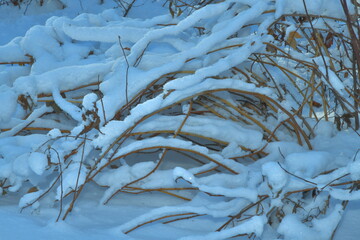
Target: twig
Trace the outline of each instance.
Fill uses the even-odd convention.
[[[347,27],[349,31],[351,40],[351,44],[353,52],[352,66],[353,76],[353,88],[355,99],[354,103],[355,115],[355,130],[358,130],[360,126],[359,119],[358,109],[359,105],[357,101],[356,101],[358,99],[359,95],[357,89],[357,85],[358,75],[360,78],[360,42],[358,38],[358,37],[354,31],[351,21],[351,16],[348,9],[347,2],[344,0],[340,0],[343,10],[346,16],[346,21]],[[360,29],[358,21],[354,21],[357,23],[358,36],[360,33]],[[358,14],[356,19],[358,19]],[[357,71],[356,69],[357,66]]]
[[[244,208],[237,214],[235,216],[231,216],[231,218],[227,221],[219,228],[216,231],[218,232],[225,228],[226,226],[230,224],[233,220],[238,219],[246,212],[250,209],[259,204],[263,201],[270,197],[267,195],[264,196],[256,202],[252,203],[248,205]]]
[[[57,182],[62,176],[62,172],[61,172],[49,187],[48,189],[44,191],[41,195],[30,203],[23,207],[20,212],[21,212],[26,208],[33,205],[36,202],[43,198],[45,195],[49,193],[51,189],[55,186]],[[66,168],[70,165],[71,161],[66,165]]]
[[[63,173],[62,166],[59,154],[57,150],[51,147],[48,148],[49,153],[50,155],[50,150],[53,150],[56,154],[58,159],[60,174],[59,173],[60,179],[60,208],[58,216],[56,220],[56,222],[58,222],[62,213],[63,207],[63,175],[62,177]]]
[[[25,9],[24,14],[25,15],[27,11],[29,6],[32,2],[34,0],[32,0],[28,1],[28,2]],[[20,2],[19,5],[20,7]]]
[[[105,110],[103,101],[103,95],[100,91],[100,85],[99,74],[98,76],[98,90],[101,94],[102,96],[100,96],[100,100],[102,108],[104,120],[104,125],[107,123]]]
[[[350,175],[350,173],[348,173],[346,174],[341,176],[331,181],[327,184],[321,188],[321,191],[325,189],[325,188],[329,186],[336,181],[341,179],[342,178],[343,178]]]
[[[136,0],[133,0],[128,6],[125,10],[125,12],[123,16],[126,17],[131,9]]]
[[[114,193],[106,200],[104,204],[107,204],[111,198],[112,198],[119,192],[123,189],[129,186],[146,178],[156,171],[159,167],[163,161],[168,151],[168,148],[164,148],[164,150],[159,159],[159,160],[153,169],[145,175],[135,180],[130,182],[125,185],[120,189]],[[192,106],[192,101],[190,101],[189,109],[188,110],[187,114],[182,122],[180,126],[174,134],[173,138],[177,138],[176,137],[181,130],[189,116],[191,112]]]
[[[287,170],[278,162],[277,162],[280,167],[287,173],[292,176],[296,177],[297,178],[313,185],[317,185],[317,184],[311,181],[305,179],[292,173]]]
[[[84,145],[83,143],[82,153],[81,157],[80,164],[76,181],[75,189],[74,190],[73,199],[70,204],[70,205],[67,210],[64,216],[63,215],[63,220],[65,220],[67,216],[72,210],[75,203],[82,189],[78,189],[80,176],[83,163],[84,157],[85,148],[86,142],[86,134],[85,132]],[[82,183],[81,188],[83,185]]]
[[[174,214],[161,217],[145,222],[134,227],[129,230],[123,233],[127,234],[136,229],[144,225],[160,220],[167,218],[179,216],[189,215],[193,215],[197,213],[184,213],[180,214]]]
[[[177,221],[190,219],[193,218],[201,216],[205,216],[207,214],[194,214],[196,215],[185,217],[179,218],[171,220],[164,222],[162,223],[165,224],[166,224]]]
[[[128,106],[129,103],[128,98],[128,74],[130,66],[128,61],[127,56],[125,52],[124,48],[121,42],[121,38],[119,35],[118,38],[119,44],[122,50],[123,55],[125,59],[127,67],[126,68],[125,90],[126,96],[125,94],[126,98],[126,105]]]

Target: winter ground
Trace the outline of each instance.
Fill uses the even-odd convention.
[[[157,223],[148,224],[125,236],[118,227],[156,208],[175,205],[186,205],[186,201],[159,193],[147,193],[135,195],[125,193],[114,199],[107,205],[98,204],[103,192],[98,186],[91,185],[87,191],[80,197],[72,213],[65,221],[55,222],[59,212],[59,206],[53,206],[53,202],[43,202],[41,208],[33,210],[29,208],[20,213],[19,208],[20,198],[18,194],[10,193],[4,198],[0,198],[0,240],[15,239],[21,240],[34,239],[52,239],[56,240],[65,239],[86,239],[90,240],[105,239],[164,239],[178,239],[185,236],[193,236],[192,239],[200,239],[204,235],[214,230],[222,224],[225,219],[213,218],[207,216],[166,224]],[[47,8],[38,8],[30,5],[25,14],[23,9],[17,9],[13,7],[0,6],[0,45],[4,45],[17,36],[24,36],[27,30],[31,27],[38,24],[44,24],[50,16],[66,16],[72,18],[84,12],[89,13],[99,13],[106,9],[116,7],[115,1],[107,1],[102,5],[94,4],[95,0],[87,1],[68,1],[70,6],[62,10],[56,10],[56,4]],[[360,145],[359,136],[350,131],[337,134],[330,134],[326,126],[321,134],[312,141],[317,151],[325,151],[335,156],[341,156],[345,158],[351,158]],[[360,234],[360,200],[350,202],[339,225],[334,240],[354,240],[359,238]],[[145,19],[167,13],[167,9],[162,8],[160,3],[144,0],[144,2],[138,1],[127,17]],[[198,201],[213,201],[200,193]],[[269,236],[265,239],[276,239],[276,236]],[[288,227],[294,229],[294,225]]]

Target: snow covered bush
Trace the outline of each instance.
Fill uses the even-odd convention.
[[[138,194],[156,191],[185,200],[181,205],[161,207],[118,227],[118,231],[128,233],[147,223],[169,218],[173,221],[203,216],[218,218],[221,223],[207,236],[187,236],[182,239],[224,239],[240,235],[273,239],[329,239],[335,230],[348,200],[360,199],[357,187],[360,173],[358,149],[360,138],[356,135],[359,128],[359,30],[357,10],[351,1],[327,0],[298,1],[288,0],[228,0],[224,1],[209,1],[186,14],[171,13],[149,19],[134,19],[123,17],[117,10],[108,10],[98,15],[83,14],[73,19],[52,16],[44,26],[34,26],[22,37],[18,37],[0,48],[1,75],[0,82],[0,187],[3,197],[14,191],[21,195],[20,208],[39,208],[44,199],[50,200],[60,209],[58,220],[68,217],[81,194],[89,189],[104,189],[100,202],[106,204],[112,199],[126,193]]]

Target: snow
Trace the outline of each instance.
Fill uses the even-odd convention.
[[[288,167],[288,170],[297,175],[304,177],[313,177],[321,173],[321,171],[327,170],[327,166],[328,166],[332,159],[331,155],[327,152],[315,151],[308,151],[310,152],[294,153],[291,154],[286,157],[285,162]]]
[[[84,108],[88,110],[92,110],[94,109],[94,105],[96,101],[98,98],[96,94],[94,93],[89,93],[91,94],[87,94],[84,98],[82,104]]]
[[[151,162],[145,162],[143,163],[138,163],[132,166],[125,165],[111,171],[101,176],[96,179],[100,185],[105,186],[111,186],[104,194],[100,202],[103,203],[112,196],[111,195],[121,188],[129,182],[133,181],[144,175],[148,172],[155,167],[155,164]]]
[[[296,240],[305,239],[327,239],[331,238],[332,232],[337,225],[341,218],[342,210],[342,206],[339,204],[334,207],[334,208],[330,214],[326,217],[322,219],[317,219],[314,223],[313,229],[301,222],[296,215],[288,215],[284,218],[279,227],[278,231],[284,235],[285,239],[292,239]]]
[[[241,188],[234,188],[228,189],[223,187],[217,186],[208,186],[204,184],[199,184],[197,179],[194,176],[194,175],[184,169],[177,167],[174,170],[173,174],[175,179],[181,178],[190,183],[191,183],[192,186],[196,187],[205,192],[211,193],[212,194],[221,195],[229,197],[239,197],[248,199],[251,201],[255,201],[257,198],[257,192],[251,189]]]
[[[34,153],[31,153],[28,159],[30,169],[36,173],[38,175],[42,175],[44,172],[46,168],[48,163],[47,156],[44,154],[36,152],[32,152]]]
[[[326,76],[327,73],[328,77],[328,81],[324,80],[324,83],[331,87],[335,89],[339,92],[341,93],[341,90],[344,90],[344,85],[335,73],[331,70],[326,71],[325,67],[321,66],[320,65],[319,69],[322,73],[323,74]],[[321,60],[317,61],[322,65],[320,61]]]
[[[276,193],[282,190],[282,188],[286,185],[288,176],[285,171],[281,168],[279,164],[275,162],[267,162],[269,163],[265,163],[262,167],[262,172],[265,177],[267,177],[269,186],[271,186],[272,191]]]
[[[37,191],[29,193],[26,194],[20,199],[19,204],[19,208],[22,208],[27,206],[28,204],[34,202],[32,201],[36,201],[32,206],[30,206],[34,209],[36,209],[40,206],[39,202],[37,202],[36,199],[43,193],[40,191]]]
[[[80,109],[73,104],[63,99],[64,98],[60,95],[60,91],[55,85],[53,88],[52,94],[55,102],[57,106],[61,108],[62,110],[68,114],[75,120],[79,122],[81,121],[81,109]]]
[[[354,162],[349,165],[349,171],[351,175],[351,178],[356,181],[356,180],[360,179],[360,158],[358,154],[358,151],[354,157],[353,161]]]
[[[282,0],[277,3],[277,7],[279,6],[279,9],[277,8],[277,12],[276,16],[280,16],[284,13],[293,12],[301,13],[305,13],[304,2],[305,2],[307,9],[309,14],[317,14],[319,9],[321,9],[322,13],[322,14],[334,17],[342,18],[344,15],[343,11],[339,11],[338,1],[336,0],[310,0],[300,1],[286,0]],[[347,3],[351,1],[347,0]]]
[[[204,236],[192,236],[181,238],[180,237],[181,240],[202,239],[209,239],[213,240],[220,239],[225,239],[230,237],[234,235],[235,234],[241,234],[253,232],[258,236],[262,234],[265,221],[266,221],[264,217],[258,216],[254,216],[256,217],[251,218],[251,220],[243,224],[241,224],[231,229],[218,232],[211,233]]]
[[[111,63],[105,64],[97,64],[95,63],[93,64],[74,66],[70,66],[60,67],[50,71],[41,74],[28,77],[22,77],[17,79],[14,84],[15,89],[19,92],[24,93],[28,93],[34,95],[35,93],[51,93],[54,87],[60,88],[57,90],[63,90],[66,88],[76,88],[88,82],[91,78],[93,82],[97,82],[98,76],[102,76],[104,72],[108,71],[111,67]],[[48,62],[48,59],[43,60]],[[30,89],[34,89],[33,91],[28,90]],[[35,92],[35,88],[37,88],[36,92]]]
[[[284,14],[305,14],[303,1],[275,0],[226,0],[193,9],[182,6],[183,13],[178,17],[169,15],[169,0],[136,0],[125,18],[121,4],[128,6],[129,1],[94,1],[47,0],[42,7],[38,1],[31,1],[18,7],[0,2],[0,151],[0,239],[203,239],[246,239],[249,235],[257,239],[330,239],[335,230],[335,239],[358,239],[357,221],[360,193],[354,184],[360,179],[359,131],[354,129],[356,119],[343,113],[353,104],[351,74],[343,78],[343,68],[350,69],[348,60],[342,49],[329,46],[324,59],[310,50],[303,53],[304,36],[297,39],[297,49],[290,49],[282,38],[289,40],[293,32],[304,26],[311,29],[308,21],[302,23],[282,18]],[[309,14],[341,18],[345,16],[337,0],[306,0]],[[335,28],[344,35],[348,34],[345,25],[325,17],[312,22],[317,28]],[[280,49],[274,59],[266,46],[270,43]],[[316,77],[310,76],[308,65],[317,67]],[[340,127],[332,123],[340,112]],[[281,27],[271,34],[275,20]],[[340,54],[341,70],[334,59]],[[294,63],[293,59],[304,61],[305,65]]]
[[[53,129],[48,132],[48,136],[52,138],[53,139],[54,139],[61,136],[62,135],[60,130],[58,129]]]
[[[9,121],[12,116],[16,110],[16,103],[17,95],[10,89],[5,85],[1,85],[0,92],[0,102],[5,103],[9,103],[7,104],[1,104],[0,107],[0,113],[1,111],[0,119],[0,123]]]
[[[196,117],[192,117],[190,116],[182,128],[182,132],[185,132],[204,136],[229,142],[230,144],[226,151],[224,148],[223,153],[227,151],[231,154],[237,154],[241,153],[239,146],[250,144],[248,146],[254,149],[259,148],[262,144],[263,134],[259,131],[243,128],[234,122],[233,121],[214,118]],[[175,131],[181,123],[184,117],[180,116],[170,117],[158,115],[151,118],[146,121],[140,126],[135,128],[133,132],[145,132],[153,130],[163,130],[170,129]],[[235,131],[240,133],[234,137],[231,133]],[[225,124],[227,128],[222,128]],[[234,149],[238,149],[236,153]]]
[[[10,130],[9,131],[0,133],[0,138],[8,137],[13,135],[28,125],[36,119],[40,117],[42,115],[48,112],[52,112],[52,108],[44,105],[39,108],[34,110],[27,118],[28,119],[24,120],[19,124]]]

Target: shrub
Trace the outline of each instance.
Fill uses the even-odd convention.
[[[358,167],[359,158],[354,147],[352,155],[336,161],[333,155],[313,145],[318,136],[330,137],[336,132],[331,121],[335,121],[337,130],[350,129],[355,133],[359,127],[358,110],[359,38],[358,15],[348,1],[326,1],[326,8],[319,7],[320,1],[306,4],[302,1],[264,1],[201,1],[199,8],[186,14],[171,9],[171,14],[147,20],[121,18],[115,11],[108,11],[90,18],[53,18],[44,25],[31,28],[25,36],[0,48],[0,53],[12,53],[4,63],[21,63],[27,69],[22,75],[9,80],[9,86],[1,89],[4,99],[18,103],[1,118],[10,125],[0,133],[4,146],[16,148],[16,153],[2,150],[0,161],[0,185],[4,193],[18,191],[27,192],[20,201],[20,207],[38,207],[44,197],[58,202],[60,210],[58,220],[66,218],[87,186],[98,185],[105,189],[101,202],[105,204],[121,193],[139,194],[156,191],[189,201],[190,204],[156,209],[119,227],[121,231],[128,233],[147,223],[168,218],[178,220],[206,215],[216,218],[229,218],[210,235],[222,239],[239,235],[260,236],[265,231],[274,231],[286,238],[291,238],[293,233],[288,225],[304,229],[304,238],[331,238],[349,199],[357,199]]]

